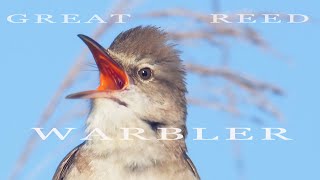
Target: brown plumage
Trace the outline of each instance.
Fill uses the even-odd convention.
[[[186,128],[186,88],[184,79],[185,74],[178,52],[172,44],[168,43],[168,38],[166,33],[153,26],[143,27],[139,26],[119,34],[108,49],[104,49],[87,36],[80,36],[89,47],[97,63],[100,73],[100,85],[97,91],[89,91],[67,96],[71,98],[92,98],[92,106],[87,121],[87,133],[91,132],[98,128],[114,140],[109,141],[101,140],[101,136],[95,136],[73,149],[61,162],[53,178],[54,180],[69,179],[182,179],[200,179],[195,167],[187,154],[185,139],[163,141],[165,140],[157,140],[161,137],[160,128],[180,128],[185,138],[187,133]],[[144,130],[144,135],[148,140],[135,139],[129,140],[121,140],[121,128],[139,128]],[[174,134],[167,138],[175,138]]]

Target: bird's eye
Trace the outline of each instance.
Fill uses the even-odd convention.
[[[138,73],[141,79],[146,80],[150,79],[152,75],[152,70],[150,68],[146,67],[147,68],[143,68],[138,71]]]

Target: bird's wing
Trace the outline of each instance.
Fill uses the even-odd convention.
[[[76,147],[70,152],[66,155],[66,156],[60,163],[52,179],[53,180],[64,180],[67,173],[69,169],[73,163],[75,159],[75,156],[79,149],[84,143],[82,143]]]
[[[196,178],[200,180],[200,177],[198,173],[196,168],[195,167],[195,166],[192,161],[189,157],[185,151],[183,154],[183,156],[184,158],[187,163],[188,166],[191,171],[192,171]]]

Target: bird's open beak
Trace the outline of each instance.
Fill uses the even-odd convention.
[[[128,86],[129,80],[127,75],[123,68],[115,61],[113,60],[105,49],[94,40],[84,35],[79,34],[79,37],[89,48],[94,58],[100,73],[100,84],[97,90],[86,91],[73,94],[67,96],[66,98],[92,98],[105,97],[107,93],[111,91],[122,90]]]

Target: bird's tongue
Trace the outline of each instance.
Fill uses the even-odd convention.
[[[92,39],[84,35],[78,35],[81,40],[87,45],[91,52],[94,58],[100,73],[100,84],[97,89],[97,90],[82,92],[74,94],[67,96],[67,98],[95,98],[97,94],[105,93],[107,91],[121,90],[125,88],[128,84],[129,81],[126,73],[120,65],[111,58],[104,48]]]

